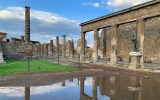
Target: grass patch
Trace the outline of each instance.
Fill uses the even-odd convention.
[[[64,71],[71,70],[75,70],[75,68],[70,66],[59,65],[48,61],[38,60],[30,60],[30,72],[35,72],[50,71]],[[6,75],[14,73],[21,73],[28,72],[28,61],[26,60],[19,60],[21,61],[13,60],[6,60],[6,63],[4,64],[0,64],[0,75],[3,76],[1,75]]]

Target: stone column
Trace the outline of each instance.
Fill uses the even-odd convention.
[[[113,25],[112,28],[112,33],[111,46],[111,50],[110,63],[112,65],[116,65],[117,59],[117,37],[118,29],[118,25]]]
[[[74,55],[73,56],[74,49],[73,45],[74,47],[73,42],[69,42],[69,54],[71,59],[73,59]]]
[[[41,55],[41,43],[39,43],[38,46],[38,55]]]
[[[56,40],[56,56],[59,56],[59,37],[57,35]]]
[[[2,46],[2,37],[0,37],[0,63],[4,63],[3,55]]]
[[[105,59],[106,57],[106,28],[103,28],[102,33],[102,58]]]
[[[26,36],[21,36],[20,41],[22,43],[26,42],[25,41],[24,39],[25,37]]]
[[[25,7],[25,42],[29,42],[30,40],[30,7],[26,6]]]
[[[80,61],[85,61],[85,32],[81,32],[81,48],[80,57]]]
[[[25,100],[30,100],[30,87],[25,87]]]
[[[10,43],[15,44],[16,44],[16,38],[10,38]]]
[[[139,18],[141,19],[137,19],[137,40],[138,38],[137,42],[138,40],[138,45],[139,51],[141,54],[140,63],[140,67],[144,67],[144,56],[143,52],[144,48],[144,34],[145,22],[143,18]]]
[[[98,33],[98,29],[94,29],[94,41],[93,54],[93,63],[97,63],[98,59],[98,37],[99,37]]]
[[[44,44],[44,55],[46,55],[47,57],[48,53],[48,44]]]
[[[93,96],[92,100],[98,100],[97,95],[97,86],[98,82],[97,84],[97,78],[94,77],[93,80],[93,85],[92,92]]]
[[[62,57],[65,58],[66,58],[66,35],[63,35],[62,38]]]
[[[42,44],[41,47],[41,55],[44,55],[44,44]]]
[[[62,81],[61,86],[64,86],[62,87],[66,86],[65,81]]]
[[[53,55],[53,40],[50,40],[49,49],[49,55]]]

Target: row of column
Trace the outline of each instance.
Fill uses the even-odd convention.
[[[145,22],[143,18],[139,18],[141,19],[137,19],[137,37],[139,52],[141,52],[142,56],[140,60],[140,62],[141,66],[144,66],[143,52],[144,38],[144,24],[145,26],[144,22]],[[118,31],[118,24],[113,25],[111,26],[112,28],[112,33],[111,44],[111,48],[110,63],[113,65],[115,65],[117,61],[117,39],[118,33],[117,35]],[[94,40],[93,55],[93,61],[95,64],[98,60],[98,40],[99,42],[98,35],[99,37],[98,33],[99,29],[94,29]],[[81,41],[82,39],[81,46],[81,57],[80,55],[81,61],[85,61],[85,33],[87,32],[81,32]]]
[[[56,39],[56,43],[54,47],[53,40],[50,40],[50,43],[41,44],[39,43],[35,45],[39,46],[37,48],[39,49],[37,49],[39,53],[36,54],[44,55],[48,56],[46,55],[52,55],[59,56],[60,54],[61,49],[59,48],[61,47],[59,43],[59,38],[57,35]],[[73,58],[74,56],[74,44],[73,40],[72,42],[69,40],[67,45],[66,40],[66,35],[63,35],[62,38],[62,53],[61,51],[62,55],[62,58],[66,58],[66,48],[67,50],[66,46],[68,45],[68,50],[69,48],[68,53],[69,51],[68,55],[71,57],[69,58]]]

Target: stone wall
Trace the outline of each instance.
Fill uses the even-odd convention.
[[[15,42],[17,43],[12,43],[6,42],[8,43],[3,43],[2,46],[3,55],[5,59],[20,59],[25,57],[26,56],[32,56],[33,54],[32,55],[33,51],[33,44],[31,43],[21,43]]]

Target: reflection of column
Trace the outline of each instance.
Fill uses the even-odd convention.
[[[98,37],[99,37],[98,33],[98,29],[94,29],[94,41],[93,54],[93,61],[95,64],[98,60]]]
[[[100,85],[100,89],[101,95],[105,95],[106,82],[106,78],[104,77],[102,77],[101,80]]]
[[[93,86],[92,90],[93,96],[92,100],[98,100],[97,95],[97,78],[94,77],[93,80]]]
[[[140,78],[135,77],[131,77],[130,80],[130,86],[128,87],[131,92],[132,90],[132,98],[130,99],[135,100],[141,100],[142,94],[142,89],[141,91],[142,87],[142,79]]]
[[[30,100],[30,87],[25,87],[25,100]]]
[[[65,81],[62,81],[61,86],[66,86]]]
[[[115,91],[116,87],[116,77],[115,76],[111,76],[110,79],[110,96],[111,100],[116,100],[116,97],[115,93],[116,89]]]
[[[25,42],[29,42],[30,40],[30,7],[26,6],[25,7]]]
[[[62,57],[65,58],[66,58],[66,35],[63,35],[62,38]]]
[[[80,93],[84,93],[84,84],[85,78],[80,78]],[[81,100],[81,99],[80,98],[80,100]]]
[[[145,25],[144,20],[143,18],[139,19],[137,21],[137,37],[139,44],[138,42],[139,51],[140,51],[142,55],[140,59],[140,66],[143,67],[144,67],[144,56],[143,52],[144,42],[144,29]]]
[[[56,55],[59,56],[59,37],[57,35],[56,40]]]
[[[115,65],[117,61],[117,37],[118,29],[118,25],[113,25],[112,28],[112,33],[111,46],[111,52],[110,63],[113,65]]]
[[[80,61],[85,61],[85,32],[81,32],[81,48],[80,57]]]

